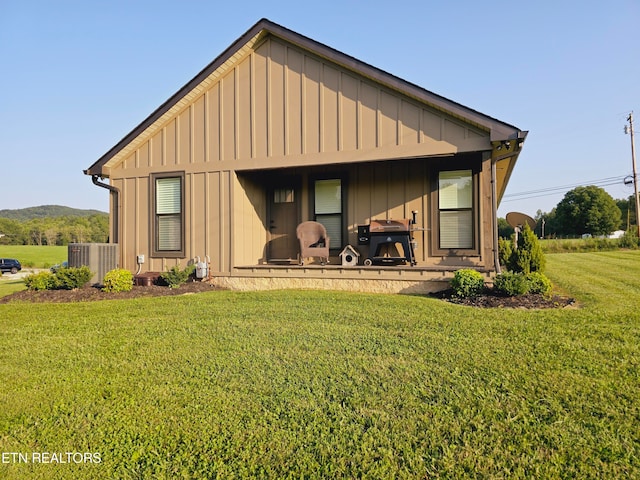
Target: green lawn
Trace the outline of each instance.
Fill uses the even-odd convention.
[[[425,297],[296,291],[247,293],[217,292],[177,297],[60,305],[0,304],[0,453],[0,478],[42,478],[248,478],[640,478],[640,313],[640,252],[620,252],[548,255],[548,274],[557,285],[578,298],[583,308],[550,311],[484,310],[458,306]]]
[[[0,245],[0,258],[15,258],[19,260],[23,267],[42,268],[48,268],[55,264],[57,264],[67,260],[68,250],[68,246],[45,246],[23,245]]]
[[[0,278],[0,297],[19,291],[27,289],[23,278],[15,278],[15,276],[10,274],[4,273]]]

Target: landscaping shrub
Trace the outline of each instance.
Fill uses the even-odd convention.
[[[508,270],[515,272],[521,272],[528,273],[536,271],[544,272],[546,261],[539,241],[536,235],[527,224],[525,225],[518,239],[518,248],[513,250],[507,264]]]
[[[27,276],[24,280],[27,289],[35,291],[42,290],[53,290],[62,289],[71,290],[81,288],[88,283],[92,276],[92,273],[87,266],[77,267],[73,267],[61,268],[54,273],[46,271],[41,272]]]
[[[552,284],[550,280],[547,276],[540,272],[532,272],[527,275],[527,280],[530,288],[529,292],[533,294],[540,294],[546,296],[550,295],[552,288]]]
[[[32,274],[24,278],[24,282],[28,290],[35,291],[39,291],[53,289],[56,284],[56,280],[54,274],[48,271],[43,271],[38,273]]]
[[[88,266],[82,266],[80,267],[69,267],[61,268],[54,274],[55,280],[55,284],[54,289],[62,289],[71,290],[84,287],[90,280],[93,275]]]
[[[508,296],[513,296],[522,295],[529,293],[530,287],[529,283],[526,278],[526,275],[520,272],[506,272],[496,276],[494,280],[494,289],[495,291]]]
[[[484,277],[480,272],[470,269],[462,269],[455,272],[453,279],[451,281],[451,286],[455,295],[462,298],[473,297],[479,295],[484,289]]]
[[[123,292],[132,290],[133,284],[133,275],[129,270],[123,269],[113,269],[106,273],[103,280],[103,291],[108,292]]]
[[[176,288],[183,284],[188,280],[189,276],[193,273],[195,269],[195,265],[188,265],[185,269],[181,269],[179,265],[175,265],[166,272],[161,274],[161,278],[165,281],[170,288]]]
[[[526,274],[522,272],[505,272],[495,277],[494,282],[494,290],[499,293],[509,296],[514,296],[528,294],[541,294],[546,296],[550,294],[552,289],[551,281],[543,274],[539,272],[533,272]]]
[[[498,241],[498,252],[500,265],[508,267],[513,251],[512,240],[500,237]]]

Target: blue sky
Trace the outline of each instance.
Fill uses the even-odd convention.
[[[79,208],[108,209],[108,191],[94,186],[82,172],[261,18],[264,17],[457,102],[530,132],[506,193],[510,195],[565,186],[552,195],[504,198],[499,215],[515,210],[534,215],[538,209],[549,212],[573,185],[600,183],[615,198],[626,198],[634,191],[621,180],[632,173],[630,139],[623,131],[629,111],[636,111],[636,132],[640,132],[640,0],[543,0],[527,2],[499,1],[390,1],[256,2],[98,0],[66,1],[0,0],[0,162],[3,176],[0,209],[59,204]]]

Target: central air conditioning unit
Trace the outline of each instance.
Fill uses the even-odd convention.
[[[68,263],[69,267],[76,267],[88,266],[93,275],[90,281],[93,285],[98,285],[102,284],[105,274],[109,271],[118,268],[119,260],[119,255],[118,244],[96,243],[70,243],[68,246]]]

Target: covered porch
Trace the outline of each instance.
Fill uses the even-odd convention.
[[[345,165],[306,166],[277,169],[254,169],[236,172],[236,181],[234,186],[233,251],[228,273],[233,277],[271,276],[278,277],[298,275],[302,278],[329,276],[354,280],[424,281],[439,278],[460,268],[474,268],[480,271],[493,270],[493,231],[491,195],[490,157],[478,153],[447,156],[361,162]],[[375,255],[371,246],[360,241],[359,227],[390,220],[412,219],[411,239],[415,265],[363,266],[364,261]],[[311,264],[303,275],[298,267],[300,247],[295,228],[304,221],[314,221],[324,224],[330,241],[330,263],[323,269]],[[439,196],[444,184],[454,189],[455,198],[464,197],[468,203],[462,212],[444,212]],[[339,254],[348,245],[359,252],[358,266],[342,268]],[[396,245],[395,256],[407,256],[403,246]],[[467,175],[462,182],[459,175]]]

